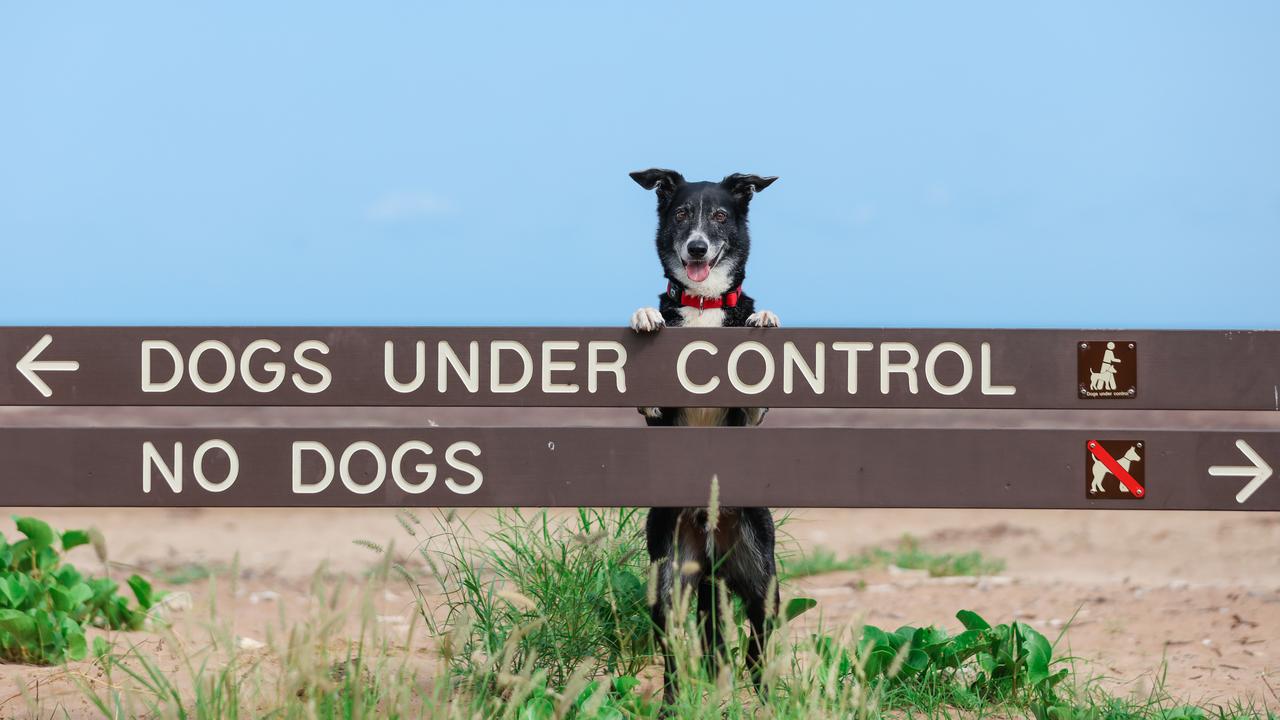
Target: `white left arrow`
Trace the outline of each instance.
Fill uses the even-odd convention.
[[[45,334],[17,363],[15,368],[45,397],[51,397],[53,393],[51,388],[39,377],[38,372],[51,371],[75,371],[79,369],[79,362],[73,361],[38,360],[38,356],[51,344],[53,339],[51,335]]]
[[[1236,476],[1253,478],[1239,492],[1236,496],[1237,503],[1244,503],[1257,490],[1261,487],[1272,474],[1273,470],[1251,446],[1244,439],[1239,439],[1235,442],[1237,447],[1252,464],[1251,466],[1210,466],[1208,470],[1209,474],[1215,476]]]

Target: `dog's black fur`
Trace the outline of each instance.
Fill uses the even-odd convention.
[[[724,652],[717,609],[717,580],[743,600],[752,632],[745,659],[758,685],[771,619],[768,614],[777,612],[779,600],[775,560],[775,526],[769,508],[721,508],[717,518],[708,518],[707,510],[696,508],[651,508],[646,525],[650,561],[657,563],[659,595],[651,613],[664,650],[666,700],[671,702],[675,692],[673,658],[664,638],[674,590],[696,592],[698,615],[703,632],[703,651],[713,675]],[[750,245],[746,218],[753,195],[769,186],[776,178],[734,173],[720,182],[688,182],[675,170],[651,169],[630,174],[646,190],[656,190],[659,221],[656,237],[657,251],[671,290],[660,296],[659,308],[643,308],[634,314],[631,326],[637,331],[656,331],[665,326],[777,327],[779,319],[771,312],[756,312],[752,298],[740,293],[735,306],[711,310],[683,306],[680,292],[699,297],[720,298],[743,285]],[[766,408],[711,408],[640,408],[650,426],[698,425],[753,426],[762,422]]]

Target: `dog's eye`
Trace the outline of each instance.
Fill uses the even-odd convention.
[[[687,219],[688,215],[688,211],[682,208],[676,211],[675,216],[675,220],[682,222]]]
[[[722,223],[727,220],[727,213],[722,210],[717,210],[712,216],[712,218],[715,222]]]

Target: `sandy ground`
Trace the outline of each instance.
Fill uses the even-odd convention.
[[[860,621],[892,628],[904,624],[941,624],[956,629],[955,611],[970,608],[994,621],[1025,620],[1053,637],[1075,616],[1063,641],[1082,676],[1103,678],[1122,692],[1146,693],[1164,672],[1169,692],[1192,701],[1209,702],[1251,697],[1277,708],[1280,702],[1280,606],[1280,515],[1248,514],[1035,511],[865,510],[795,510],[785,529],[797,547],[824,547],[846,555],[870,546],[891,546],[904,532],[916,536],[929,551],[946,552],[980,551],[1006,561],[1006,571],[991,579],[928,578],[916,573],[881,569],[816,576],[791,584],[786,594],[816,597],[825,623]],[[309,582],[318,566],[358,583],[374,561],[369,551],[352,543],[357,538],[381,542],[406,540],[391,510],[220,510],[42,509],[37,513],[60,528],[96,526],[105,532],[113,561],[156,574],[193,564],[214,567],[239,563],[241,580],[234,596],[225,584],[219,598],[221,616],[233,618],[235,635],[264,640],[283,619],[307,607]],[[0,665],[0,717],[21,717],[26,710],[20,690],[60,698],[72,712],[89,712],[61,670]],[[409,593],[393,586],[378,596],[380,618],[404,631],[413,606]],[[196,608],[185,621],[198,622],[209,591],[205,582],[178,587],[193,594]],[[89,550],[75,549],[72,559],[89,569],[98,563]],[[482,524],[486,512],[477,510],[473,519]]]

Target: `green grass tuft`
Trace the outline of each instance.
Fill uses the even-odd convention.
[[[780,580],[785,581],[835,572],[859,570],[868,565],[856,558],[841,558],[827,548],[818,547],[807,553],[794,553],[780,556],[779,569]]]
[[[780,576],[784,581],[833,572],[862,570],[868,568],[894,566],[904,569],[925,571],[932,577],[992,575],[1001,572],[1005,566],[1003,560],[988,557],[977,551],[957,554],[937,554],[925,551],[917,539],[905,534],[892,549],[869,548],[854,556],[841,558],[827,548],[818,547],[807,553],[795,551],[780,553]]]

